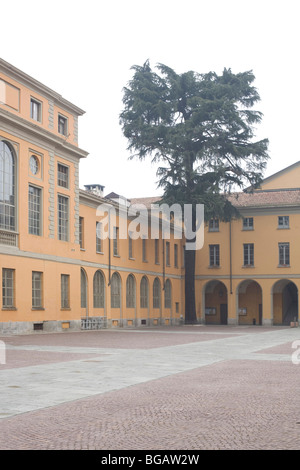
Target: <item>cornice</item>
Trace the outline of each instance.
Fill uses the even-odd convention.
[[[5,110],[1,108],[0,109],[1,128],[7,132],[13,134],[17,131],[22,134],[21,137],[28,139],[29,136],[40,142],[42,141],[48,145],[54,146],[56,149],[68,153],[74,157],[81,158],[86,158],[89,153],[67,142],[66,140],[43,128]]]
[[[0,58],[0,71],[18,82],[31,89],[48,98],[54,100],[58,104],[71,112],[79,116],[85,114],[85,111],[65,99],[59,94],[17,68]]]

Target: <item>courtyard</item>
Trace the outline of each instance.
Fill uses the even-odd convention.
[[[187,325],[179,327],[160,327],[149,329],[112,329],[93,331],[51,333],[35,332],[30,335],[0,336],[6,360],[0,366],[0,417],[1,423],[0,450],[173,450],[300,450],[300,351],[300,328],[252,326]]]

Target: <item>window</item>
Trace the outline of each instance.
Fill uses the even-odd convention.
[[[170,242],[166,242],[166,265],[169,266],[170,266]]]
[[[70,276],[65,274],[62,274],[61,277],[61,307],[62,309],[71,307],[70,306],[69,293],[69,280]]]
[[[209,245],[209,263],[210,267],[216,267],[220,266],[220,249],[219,245]]]
[[[174,265],[177,269],[178,265],[178,245],[176,244],[174,244]]]
[[[104,295],[105,285],[104,276],[102,272],[98,270],[94,275],[93,284],[93,304],[94,308],[104,308]]]
[[[289,266],[290,264],[290,248],[289,243],[279,243],[279,265],[282,266]]]
[[[131,232],[129,232],[128,245],[128,255],[129,259],[133,259],[133,242],[132,237],[133,233]]]
[[[134,308],[135,306],[135,297],[136,293],[135,284],[135,279],[133,275],[131,274],[127,277],[126,286],[126,307],[129,308]]]
[[[144,237],[142,240],[142,258],[143,262],[146,262],[147,260],[147,253],[146,240]]]
[[[96,222],[96,252],[98,253],[102,253],[102,223],[98,222]]]
[[[67,166],[60,164],[58,164],[58,171],[57,180],[58,186],[66,188],[69,188],[69,169]]]
[[[3,268],[2,271],[2,307],[5,308],[14,308],[15,304],[14,303],[14,279],[15,273],[13,269],[9,269]]]
[[[41,109],[42,111],[42,106],[41,102],[33,98],[31,98],[30,107],[30,118],[38,122],[41,122],[42,119],[41,118],[42,114]]]
[[[165,308],[171,308],[171,282],[168,278],[165,283]]]
[[[244,266],[254,266],[254,244],[244,244]]]
[[[215,231],[219,231],[219,219],[214,218],[209,221],[209,230],[210,232]]]
[[[28,200],[28,226],[29,234],[37,235],[41,235],[41,189],[30,185],[29,187]]]
[[[68,128],[67,127],[68,122],[67,118],[61,115],[58,115],[58,132],[63,135],[66,136],[67,136]]]
[[[80,248],[83,249],[84,247],[84,219],[83,217],[79,217],[79,240]]]
[[[34,271],[32,273],[32,307],[35,308],[42,308],[43,305],[42,288],[43,273]]]
[[[142,277],[140,288],[140,307],[143,308],[147,308],[148,306],[148,281],[146,277],[144,276]]]
[[[289,228],[289,216],[278,216],[278,228],[282,229],[286,229]]]
[[[118,227],[114,227],[113,230],[113,254],[114,256],[118,256],[119,255],[118,250],[119,249],[118,245],[119,229]]]
[[[114,308],[120,308],[121,302],[121,282],[120,277],[118,273],[113,273],[111,280],[111,307]]]
[[[159,239],[155,239],[155,264],[159,264]]]
[[[81,267],[81,308],[87,308],[87,279],[85,271]]]
[[[58,195],[58,239],[64,241],[68,241],[69,235],[69,202],[68,198],[61,195]]]
[[[15,160],[13,152],[9,145],[5,142],[1,140],[0,145],[0,229],[15,231],[16,227],[15,215],[16,211],[15,200]]]
[[[254,228],[254,224],[253,217],[245,217],[243,220],[243,230],[253,230]]]
[[[160,282],[158,278],[156,278],[154,279],[153,288],[153,308],[160,308],[161,300],[160,302],[161,290]]]

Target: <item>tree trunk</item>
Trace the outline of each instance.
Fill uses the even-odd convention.
[[[196,311],[195,296],[195,270],[196,250],[186,250],[185,253],[185,324],[193,324],[197,323]]]

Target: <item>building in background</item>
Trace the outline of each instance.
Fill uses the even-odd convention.
[[[65,329],[85,329],[109,327],[126,327],[182,324],[184,317],[184,241],[172,228],[167,239],[161,221],[155,238],[148,223],[144,237],[123,236],[124,226],[128,236],[134,217],[127,214],[130,207],[139,205],[149,211],[159,198],[127,199],[113,192],[104,198],[104,186],[97,184],[86,185],[84,190],[79,188],[79,162],[89,154],[78,147],[78,119],[84,112],[55,92],[4,61],[0,59],[0,273],[2,285],[0,319],[0,332],[30,332],[35,330],[58,331]],[[228,223],[212,220],[207,224],[203,248],[197,252],[196,279],[196,294],[197,316],[199,323],[214,324],[282,325],[298,319],[298,295],[300,263],[298,236],[300,229],[300,162],[264,180],[260,190],[231,196],[235,205],[240,209],[241,218]],[[114,237],[102,238],[103,220],[99,213],[99,206],[108,208],[115,216],[111,227]]]

